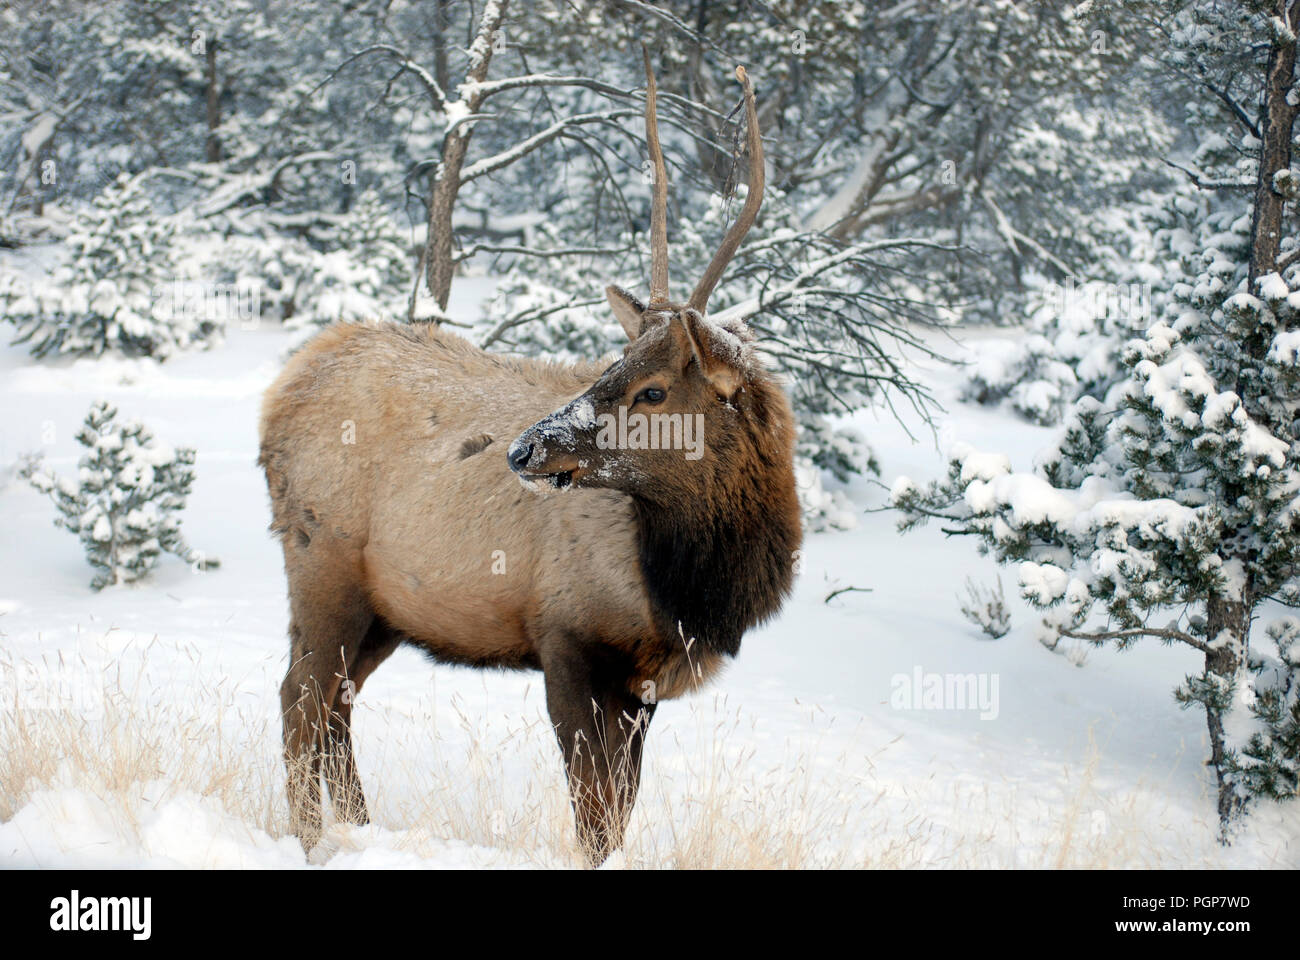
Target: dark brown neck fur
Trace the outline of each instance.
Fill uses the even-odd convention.
[[[793,429],[787,401],[773,384],[754,380],[736,400],[739,424],[722,449],[710,448],[703,463],[711,461],[712,470],[697,490],[665,490],[661,496],[634,497],[639,538],[640,564],[663,640],[676,643],[693,638],[707,650],[735,656],[745,631],[775,614],[791,589],[795,556],[802,538],[801,518],[793,475]]]

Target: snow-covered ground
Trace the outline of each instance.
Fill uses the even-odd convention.
[[[710,688],[660,708],[650,733],[642,793],[619,866],[1300,866],[1300,806],[1257,805],[1244,833],[1227,849],[1216,844],[1204,716],[1177,708],[1171,690],[1198,665],[1193,653],[1152,643],[1122,654],[1107,650],[1049,652],[1033,639],[1034,616],[1015,597],[1015,571],[1001,571],[1014,617],[1010,634],[991,641],[961,616],[959,595],[968,576],[989,585],[998,573],[968,540],[929,528],[900,537],[892,512],[863,512],[856,530],[810,536],[795,596],[775,622],[747,636],[738,660]],[[158,364],[145,361],[32,362],[19,346],[0,348],[0,866],[308,866],[287,826],[279,757],[278,689],[287,656],[285,584],[262,477],[255,466],[258,403],[293,336],[272,325],[228,332],[225,344]],[[330,867],[579,866],[558,751],[547,725],[540,676],[444,668],[406,649],[393,656],[367,684],[354,713],[359,764],[376,824],[332,827],[309,862]],[[73,474],[80,449],[73,436],[91,402],[101,397],[144,422],[166,443],[196,447],[198,478],[183,525],[189,543],[222,561],[220,570],[198,573],[169,556],[145,582],[95,593],[77,539],[52,526],[53,506],[11,471],[19,454],[40,449],[57,473]],[[1025,467],[1050,434],[1011,416],[956,401],[959,372],[929,360],[923,373],[946,407],[936,439],[914,422],[917,443],[887,414],[857,418],[880,460],[886,485],[899,474],[928,479],[943,470],[942,451],[957,440],[1008,453]],[[984,702],[931,709],[913,682],[928,675],[973,679]],[[483,281],[460,281],[451,307],[465,315],[487,288]],[[865,509],[882,507],[886,491],[865,481],[852,494]],[[977,343],[940,347],[969,357]]]

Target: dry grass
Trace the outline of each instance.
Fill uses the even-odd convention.
[[[160,800],[187,791],[216,800],[222,808],[260,829],[273,830],[279,815],[274,794],[281,776],[272,766],[273,754],[254,745],[273,746],[278,735],[263,718],[244,715],[219,688],[205,695],[197,685],[198,699],[182,706],[152,699],[141,690],[142,676],[127,685],[120,676],[64,663],[42,664],[40,670],[0,659],[0,689],[5,697],[0,713],[0,820],[9,820],[36,790],[53,785],[80,787],[108,801],[136,791],[143,782],[163,786]],[[41,690],[32,689],[33,676],[47,681]],[[84,688],[89,673],[99,687]]]
[[[1152,833],[1154,793],[1137,789],[1117,797],[1096,785],[1100,751],[1081,769],[1065,769],[1055,798],[1007,783],[944,782],[940,775],[885,778],[882,757],[844,754],[852,738],[822,739],[815,731],[779,756],[770,749],[760,758],[749,735],[754,722],[719,698],[700,697],[692,704],[692,716],[651,737],[643,788],[619,862],[637,868],[1092,867],[1185,865],[1201,856],[1191,848],[1169,863],[1178,842]],[[0,659],[0,820],[7,821],[42,788],[67,786],[89,792],[122,814],[116,827],[128,848],[140,827],[141,784],[149,784],[150,804],[189,794],[206,798],[254,834],[284,837],[288,825],[279,750],[279,723],[266,700],[249,705],[247,691],[195,682],[190,701],[166,702],[110,671],[98,670],[102,685],[89,703],[61,704],[48,695],[32,697],[30,666]],[[314,861],[376,845],[436,862],[449,843],[480,849],[488,865],[581,866],[554,736],[540,716],[508,723],[470,711],[452,697],[450,720],[431,730],[421,716],[358,704],[358,756],[375,827],[329,826]],[[46,665],[47,677],[67,667]]]

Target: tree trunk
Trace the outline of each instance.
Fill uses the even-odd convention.
[[[1277,172],[1290,169],[1292,132],[1300,108],[1288,99],[1293,88],[1297,46],[1295,33],[1300,27],[1300,1],[1276,0],[1276,16],[1291,32],[1291,37],[1275,37],[1268,58],[1265,81],[1259,172],[1252,212],[1251,247],[1248,269],[1248,290],[1255,292],[1257,278],[1276,271],[1281,239],[1285,200],[1273,187]],[[1213,647],[1206,655],[1205,680],[1225,687],[1236,681],[1248,658],[1250,619],[1256,600],[1249,580],[1238,599],[1211,597],[1207,604],[1207,636]],[[1243,806],[1228,769],[1223,719],[1231,700],[1210,690],[1205,700],[1212,762],[1216,772],[1222,841],[1226,842],[1229,823]],[[1239,369],[1235,388],[1251,416],[1266,427],[1272,426],[1261,402],[1266,385],[1256,382],[1249,363]],[[1263,324],[1247,335],[1241,347],[1256,361],[1262,360],[1269,347],[1273,331]],[[1248,552],[1231,557],[1248,568],[1253,558]],[[1234,501],[1240,492],[1231,485],[1224,491],[1228,502]]]
[[[443,152],[442,161],[435,175],[431,191],[428,215],[428,231],[424,258],[426,288],[433,296],[440,310],[446,311],[455,265],[454,260],[452,218],[460,184],[460,174],[469,140],[469,131],[462,135],[449,137]]]
[[[449,90],[450,79],[447,54],[447,33],[448,27],[447,8],[448,0],[436,0],[434,19],[433,41],[434,45],[434,76],[441,89],[445,92]]]
[[[452,217],[459,191],[461,171],[472,134],[473,120],[461,124],[445,138],[440,162],[433,176],[430,188],[426,242],[423,256],[425,285],[442,312],[446,310],[455,267]],[[470,53],[470,66],[465,79],[467,83],[476,84],[485,81],[493,52],[493,43],[501,24],[508,0],[500,0],[486,8]],[[462,101],[468,114],[478,113],[484,98],[482,93],[472,93]],[[408,311],[408,319],[413,320],[418,297],[413,294]]]
[[[1240,599],[1233,600],[1213,596],[1207,604],[1207,637],[1213,646],[1205,659],[1205,681],[1229,692],[1241,679],[1239,675],[1245,663],[1253,601],[1247,588]],[[1243,803],[1227,765],[1227,746],[1224,728],[1224,717],[1233,702],[1230,692],[1210,694],[1204,701],[1211,749],[1210,764],[1214,767],[1217,784],[1217,806],[1220,822],[1220,840],[1227,843],[1229,825],[1241,809]]]
[[[220,92],[216,64],[217,39],[212,37],[206,47],[205,55],[206,73],[206,115],[207,137],[205,151],[205,160],[210,163],[220,162],[221,156],[221,149],[217,131],[220,124]]]
[[[1277,16],[1292,32],[1291,40],[1284,42],[1274,39],[1267,66],[1260,164],[1252,222],[1252,243],[1249,270],[1250,291],[1254,292],[1255,280],[1275,270],[1280,246],[1285,199],[1273,188],[1275,173],[1290,168],[1292,131],[1300,105],[1292,104],[1288,95],[1292,89],[1296,59],[1295,31],[1300,30],[1300,2],[1277,0]]]

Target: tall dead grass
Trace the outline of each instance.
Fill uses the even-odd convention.
[[[1081,769],[1063,768],[1060,795],[1049,799],[1006,783],[942,782],[941,776],[885,776],[879,758],[846,751],[844,735],[822,743],[816,734],[786,746],[784,755],[755,751],[751,719],[719,697],[694,699],[690,716],[651,734],[641,793],[623,849],[613,862],[636,868],[742,868],[1111,867],[1187,865],[1199,856],[1189,847],[1186,862],[1170,863],[1171,838],[1151,835],[1151,793],[1140,788],[1121,795],[1097,787],[1098,750]],[[55,785],[86,790],[123,812],[119,828],[129,847],[142,784],[148,783],[153,804],[188,792],[207,798],[252,830],[278,838],[288,831],[277,719],[270,696],[255,701],[235,685],[203,683],[199,670],[186,696],[172,701],[152,694],[139,673],[130,683],[117,670],[96,669],[100,687],[85,696],[85,676],[58,679],[67,664],[45,664],[41,672],[0,657],[0,820],[9,821],[39,790]],[[313,862],[375,844],[434,860],[448,842],[502,852],[504,865],[581,866],[554,735],[542,716],[487,720],[451,698],[451,721],[432,733],[419,715],[357,704],[358,758],[375,829],[329,824]],[[55,690],[83,690],[71,703],[30,687],[34,673],[53,679]]]

